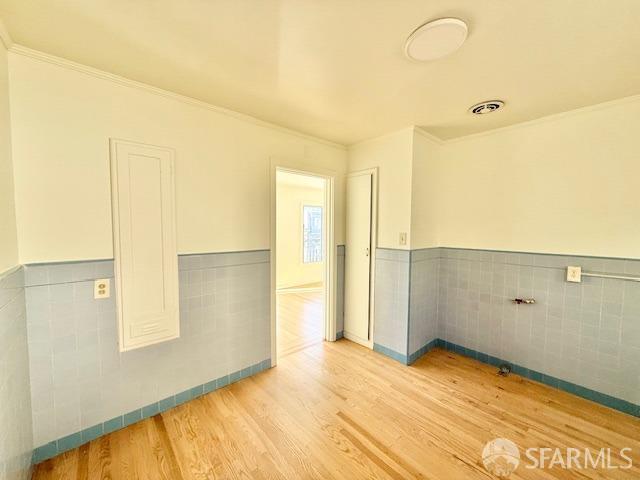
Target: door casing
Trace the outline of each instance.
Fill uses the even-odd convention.
[[[337,174],[335,171],[318,168],[303,162],[291,161],[279,158],[270,158],[270,253],[271,285],[270,289],[271,303],[271,366],[277,366],[277,339],[276,276],[277,255],[276,240],[277,213],[276,206],[276,172],[281,171],[305,175],[320,177],[326,181],[325,196],[325,220],[324,218],[326,252],[324,277],[325,281],[324,336],[326,341],[336,341],[336,315],[337,281],[335,231],[335,179]]]

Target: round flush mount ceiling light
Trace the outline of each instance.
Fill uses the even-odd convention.
[[[504,102],[500,100],[490,100],[492,101],[487,101],[476,104],[469,108],[469,112],[476,115],[483,115],[487,114],[492,113],[504,107]]]
[[[455,18],[441,18],[427,23],[417,28],[408,38],[405,44],[405,54],[410,59],[418,61],[431,61],[448,55],[460,48],[466,39],[468,30],[466,23],[459,19]]]

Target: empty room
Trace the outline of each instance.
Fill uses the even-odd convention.
[[[0,480],[405,479],[640,479],[640,2],[636,0],[28,0],[0,0]]]

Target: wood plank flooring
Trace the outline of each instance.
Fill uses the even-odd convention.
[[[323,293],[318,291],[312,292],[285,292],[277,294],[277,313],[278,317],[277,349],[279,359],[314,344],[322,342],[324,338],[324,317]]]
[[[564,470],[559,468],[530,470],[520,466],[509,479],[640,478],[640,420],[515,375],[505,378],[496,375],[494,368],[440,349],[431,351],[410,368],[346,340],[318,343],[283,358],[276,367],[109,435],[36,466],[35,480],[54,479],[354,479],[366,478],[393,479],[415,478],[453,480],[494,478],[485,471],[481,461],[482,448],[488,440],[501,436],[516,441],[522,454],[527,447],[613,448],[613,463],[625,463],[616,451],[625,446],[633,449],[634,468],[627,470]]]

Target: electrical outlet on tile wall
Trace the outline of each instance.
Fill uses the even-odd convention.
[[[403,245],[407,245],[407,233],[405,232],[400,232],[399,235],[399,244],[405,246]]]
[[[97,279],[94,283],[94,298],[97,299],[110,298],[110,279]]]
[[[568,266],[567,269],[567,275],[566,280],[569,282],[580,283],[581,281],[581,274],[582,276],[581,267],[579,266]]]

